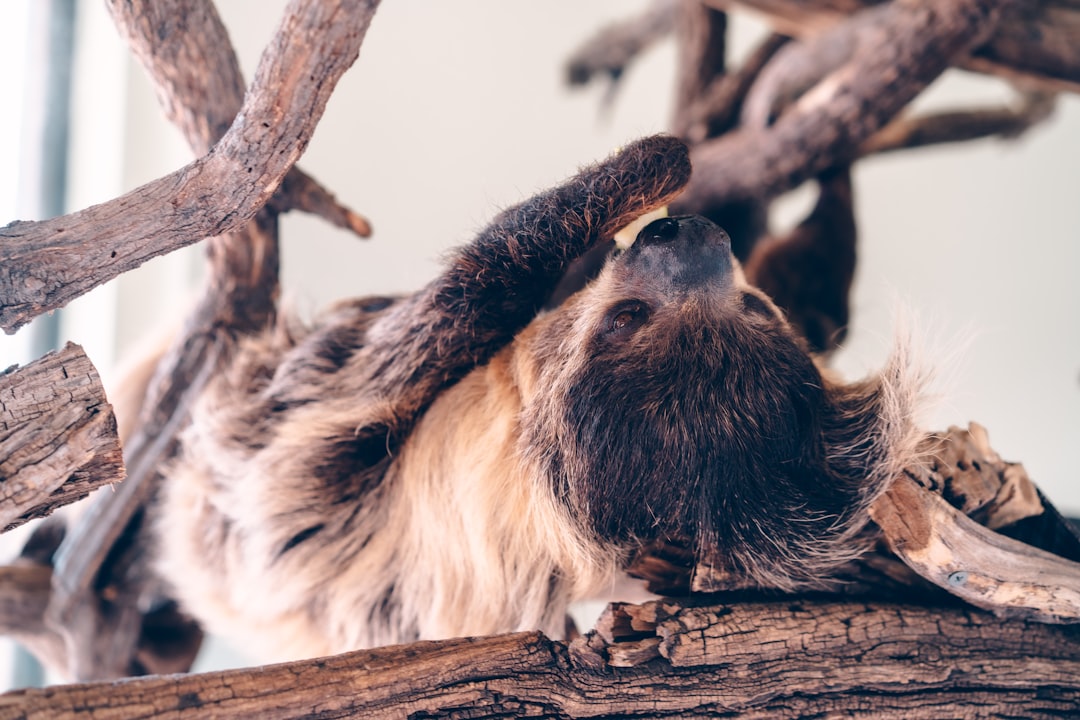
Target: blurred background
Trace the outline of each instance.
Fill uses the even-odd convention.
[[[564,84],[565,58],[600,27],[642,9],[643,0],[554,0],[508,3],[495,0],[396,0],[380,7],[356,64],[342,80],[300,165],[375,225],[374,237],[364,241],[308,216],[289,214],[282,220],[284,292],[289,303],[303,315],[340,296],[414,290],[435,275],[447,250],[468,241],[498,210],[558,181],[632,138],[668,129],[674,96],[675,54],[672,42],[660,43],[632,67],[613,96],[601,83],[573,91]],[[939,402],[924,420],[933,429],[975,420],[988,427],[993,445],[1006,459],[1022,461],[1042,490],[1067,514],[1080,516],[1080,484],[1071,452],[1080,435],[1080,97],[1065,97],[1053,118],[1015,141],[990,140],[873,157],[853,170],[861,252],[848,342],[832,364],[851,379],[880,365],[889,348],[897,305],[910,308],[925,342],[927,364],[940,366]],[[49,217],[107,200],[175,169],[192,159],[184,142],[159,111],[151,86],[117,34],[101,0],[3,0],[0,91],[0,223]],[[0,368],[32,359],[69,339],[83,345],[109,385],[116,381],[116,364],[140,344],[174,327],[198,291],[203,253],[195,246],[149,263],[0,341]],[[282,0],[216,0],[249,79],[286,3]],[[916,102],[924,109],[1008,101],[1009,90],[993,79],[950,71]],[[815,196],[805,187],[778,202],[770,224],[779,232],[804,217]],[[736,56],[749,51],[766,27],[753,16],[736,14],[730,43]],[[35,682],[30,671],[14,684]],[[225,654],[207,663],[229,664]]]

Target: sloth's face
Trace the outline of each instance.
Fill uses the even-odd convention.
[[[523,421],[532,446],[557,447],[544,460],[555,491],[602,541],[633,542],[657,538],[679,538],[726,548],[745,547],[761,562],[762,547],[775,554],[793,553],[805,534],[825,533],[852,504],[859,485],[830,471],[827,431],[837,415],[817,367],[771,301],[745,283],[724,231],[702,217],[688,216],[657,220],[646,227],[628,250],[611,258],[595,281],[554,311],[536,321],[535,332],[524,335],[537,364],[536,381]]]

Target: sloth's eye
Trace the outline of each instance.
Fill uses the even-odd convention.
[[[644,303],[637,301],[633,301],[616,306],[608,315],[607,329],[610,334],[626,334],[641,326],[646,320],[648,316],[648,310]]]

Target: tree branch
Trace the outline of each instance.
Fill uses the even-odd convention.
[[[951,64],[952,60],[980,42],[993,30],[1009,1],[965,0],[944,4],[924,0],[898,1],[884,7],[880,21],[862,29],[856,52],[848,62],[820,82],[769,128],[745,128],[696,146],[691,154],[696,172],[685,194],[674,204],[678,212],[701,212],[709,206],[738,199],[774,197],[828,168],[851,162],[859,145],[894,117],[912,98]]]
[[[934,144],[966,141],[995,136],[1010,138],[1018,136],[1033,126],[1046,119],[1054,112],[1056,96],[1036,92],[1024,94],[1018,107],[988,108],[977,110],[946,112],[910,117],[900,116],[887,125],[861,145],[858,151],[860,156],[928,146]]]
[[[245,87],[238,60],[227,32],[213,4],[204,0],[173,0],[162,2],[110,0],[108,5],[117,27],[154,82],[159,101],[169,120],[181,130],[196,155],[204,155],[226,132],[243,105]],[[337,202],[332,194],[300,169],[292,167],[272,201],[279,213],[297,209],[318,215],[335,225],[364,237],[370,236],[372,228],[366,219]]]
[[[1029,88],[1050,92],[1080,92],[1080,13],[1072,0],[1031,0],[1006,9],[1001,22],[993,33],[967,55],[956,59],[958,66],[977,72],[996,75]],[[852,13],[879,4],[878,0],[706,0],[712,5],[726,9],[735,6],[743,6],[764,14],[777,31],[797,38],[815,35],[842,21]]]
[[[224,137],[206,155],[175,172],[112,201],[59,218],[38,222],[15,222],[0,230],[0,248],[6,260],[0,269],[0,326],[10,333],[43,311],[60,307],[95,286],[150,259],[210,236],[222,234],[241,226],[265,204],[305,148],[338,79],[354,61],[377,2],[373,0],[344,0],[334,4],[293,0],[277,35],[278,41],[264,55],[242,110]],[[222,191],[227,191],[227,202],[222,202]]]
[[[236,335],[261,330],[274,316],[277,291],[277,223],[274,211],[256,209],[255,218],[228,234],[209,241],[210,269],[206,292],[162,362],[146,396],[138,431],[127,444],[126,456],[130,477],[115,494],[91,505],[57,553],[48,620],[65,633],[70,654],[69,669],[74,678],[123,676],[168,664],[172,645],[146,649],[137,658],[138,644],[146,633],[144,610],[157,585],[147,574],[145,552],[138,552],[142,508],[156,487],[159,470],[175,452],[176,434],[187,421],[189,406],[230,353]],[[220,157],[223,146],[233,142],[237,153],[243,152],[245,126],[250,133],[251,168],[264,161],[280,180],[287,166],[280,164],[288,146],[297,154],[312,132],[333,85],[355,57],[376,3],[359,2],[327,3],[294,1],[289,7],[272,44],[263,57],[243,114],[204,159]],[[178,92],[169,115],[180,124],[195,150],[212,145],[224,120],[239,103],[240,72],[231,49],[202,47],[229,41],[216,13],[206,0],[175,0],[158,3],[134,2],[112,6],[117,21],[142,52],[152,78],[165,84],[162,93]],[[174,57],[194,57],[224,64],[160,71],[154,65]],[[293,108],[275,124],[254,122],[258,112],[283,112],[274,108],[278,91]],[[209,77],[224,96],[221,110],[197,86]],[[261,156],[267,127],[274,142],[284,145],[268,158]],[[207,207],[222,201],[215,187],[203,199]],[[177,632],[191,634],[192,628],[177,619]],[[197,232],[197,225],[174,228],[177,233]],[[190,14],[189,24],[169,25]],[[327,78],[325,82],[311,83],[311,77]],[[185,109],[185,101],[198,109]]]
[[[610,608],[599,629],[568,647],[533,633],[412,644],[259,668],[15,691],[0,697],[0,720],[47,716],[59,720],[100,713],[126,717],[165,714],[177,720],[211,716],[275,718],[405,717],[662,717],[675,716],[769,718],[864,712],[871,692],[875,718],[937,718],[962,708],[969,715],[1011,708],[1016,716],[1067,715],[1080,709],[1080,628],[1002,621],[982,613],[953,609],[930,609],[875,602],[827,602],[789,599],[777,602],[746,602],[694,607],[668,601]]]
[[[80,347],[69,343],[62,351],[50,353],[20,369],[10,369],[0,376],[0,526],[6,530],[51,513],[59,507],[83,498],[95,488],[122,480],[125,474],[115,418],[95,368]]]
[[[642,14],[604,28],[573,53],[566,63],[566,78],[569,85],[585,85],[597,76],[606,76],[614,82],[618,81],[627,67],[638,55],[673,29],[678,0],[654,0]]]

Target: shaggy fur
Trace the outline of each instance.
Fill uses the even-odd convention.
[[[636,215],[665,203],[688,178],[685,149],[669,138],[650,138],[500,217],[427,288],[403,299],[372,298],[340,304],[309,329],[282,327],[245,341],[196,407],[159,507],[160,567],[184,606],[211,631],[241,638],[245,648],[276,658],[307,656],[396,642],[532,628],[561,637],[568,603],[609,593],[639,545],[657,537],[689,541],[702,557],[764,585],[786,587],[819,583],[831,567],[859,550],[866,505],[912,454],[914,386],[900,353],[881,374],[850,386],[824,377],[770,300],[744,282],[723,230],[696,216],[660,220],[647,226],[632,249],[610,259],[595,281],[553,310],[536,315],[570,262]]]

